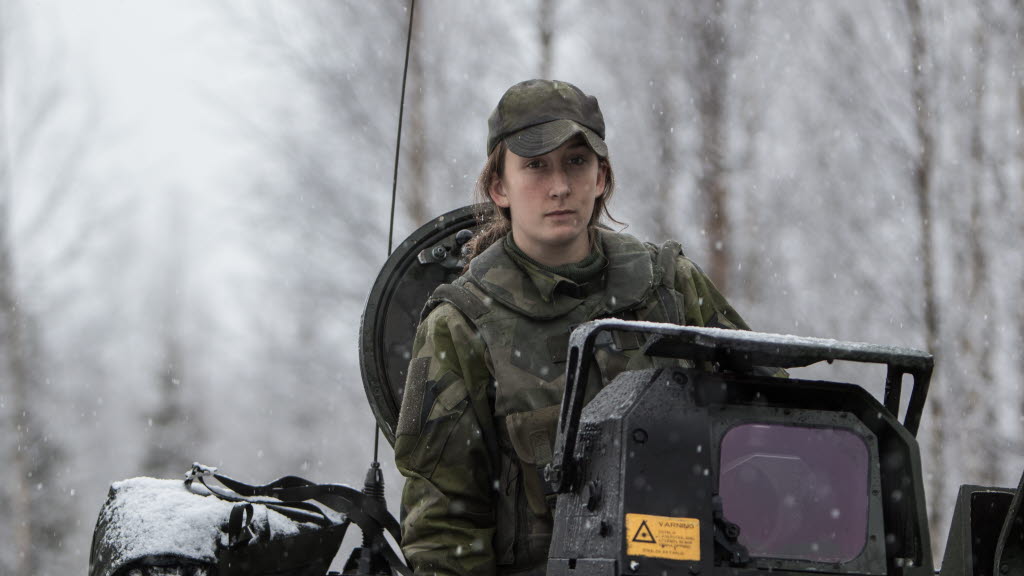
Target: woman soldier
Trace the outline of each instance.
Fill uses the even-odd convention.
[[[539,471],[550,462],[563,387],[568,336],[574,325],[601,317],[745,329],[749,328],[701,270],[670,240],[659,247],[598,226],[614,190],[614,177],[604,136],[606,127],[597,100],[565,81],[532,80],[513,85],[502,97],[488,120],[487,160],[477,184],[477,193],[494,209],[470,244],[470,261],[464,274],[450,285],[442,285],[429,300],[417,333],[397,430],[396,463],[407,479],[402,499],[403,549],[417,574],[474,575],[544,574],[552,528],[552,512]],[[599,345],[595,355],[596,373],[588,385],[587,400],[622,371],[650,367],[650,360],[637,352],[641,343],[634,334],[619,333]]]

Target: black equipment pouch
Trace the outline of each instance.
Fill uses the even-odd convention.
[[[313,500],[323,497],[321,486],[297,477],[284,477],[264,486],[250,486],[218,474],[212,469],[195,464],[186,477],[185,486],[196,495],[210,494],[222,500],[233,503],[226,527],[226,541],[218,555],[218,576],[324,576],[340,546],[350,521],[345,515],[322,505],[315,504]],[[269,522],[257,522],[255,511],[264,506],[268,512],[275,512],[292,522],[297,531],[288,534],[285,529],[273,529]],[[214,479],[229,490],[210,485]]]
[[[251,486],[216,473],[216,469],[194,464],[184,481],[137,478],[114,483],[101,510],[93,538],[89,576],[124,576],[137,570],[146,575],[148,567],[189,566],[188,574],[228,576],[325,576],[350,523],[354,522],[364,529],[374,526],[382,528],[400,542],[400,526],[383,504],[350,487],[336,484],[317,484],[291,475],[262,486]],[[401,560],[388,546],[378,552],[386,556],[395,574],[409,574]]]

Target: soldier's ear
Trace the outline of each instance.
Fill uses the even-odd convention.
[[[494,178],[491,182],[489,188],[488,193],[493,202],[498,206],[502,208],[509,208],[510,204],[507,196],[504,190],[503,184],[501,178]]]
[[[597,197],[603,196],[608,175],[608,164],[602,159],[599,163],[599,167],[596,184],[598,191]]]

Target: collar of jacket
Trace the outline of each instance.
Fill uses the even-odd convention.
[[[586,300],[568,295],[554,289],[561,277],[553,278],[551,274],[539,269],[524,269],[511,258],[499,240],[470,262],[468,277],[493,299],[525,316],[540,320],[557,318],[570,312]],[[605,289],[595,297],[602,298],[594,317],[610,315],[618,311],[634,307],[646,299],[654,285],[654,271],[649,249],[641,242],[631,235],[598,229],[598,239],[602,244],[607,261]]]
[[[592,235],[593,249],[591,254],[583,260],[589,262],[586,281],[582,282],[560,273],[561,270],[575,268],[577,272],[582,273],[579,264],[550,268],[542,266],[520,250],[514,243],[511,234],[506,235],[503,244],[507,254],[527,275],[536,287],[542,299],[546,302],[551,300],[555,292],[583,299],[604,289],[605,271],[608,262],[604,254],[603,244],[597,240],[596,232]]]

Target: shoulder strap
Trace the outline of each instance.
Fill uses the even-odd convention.
[[[683,318],[678,308],[673,292],[675,288],[675,270],[677,258],[683,254],[681,245],[673,240],[667,240],[657,249],[656,262],[656,268],[660,269],[661,279],[656,288],[659,300],[665,313],[666,321],[673,324],[683,324]]]
[[[489,311],[489,307],[478,297],[463,286],[458,284],[442,284],[436,288],[428,299],[421,314],[421,321],[435,308],[442,303],[447,302],[453,305],[472,321],[477,319]]]
[[[443,303],[448,303],[452,305],[467,318],[469,322],[487,345],[489,331],[486,327],[482,329],[477,322],[484,315],[492,311],[491,307],[465,285],[470,283],[470,281],[462,277],[449,284],[442,284],[437,287],[428,299],[421,314],[421,323],[433,309]],[[484,433],[484,439],[492,456],[500,454],[496,438],[492,434]],[[494,412],[494,397],[490,394],[490,411]],[[481,290],[478,285],[473,284],[474,289]]]
[[[656,263],[662,272],[661,284],[670,289],[675,289],[675,273],[676,261],[679,256],[683,254],[682,248],[680,244],[673,240],[666,240],[657,250]]]
[[[444,302],[448,302],[456,307],[470,320],[475,320],[486,314],[491,309],[479,297],[460,284],[440,284],[431,294],[423,308],[423,313],[419,314],[421,323],[433,309]]]

